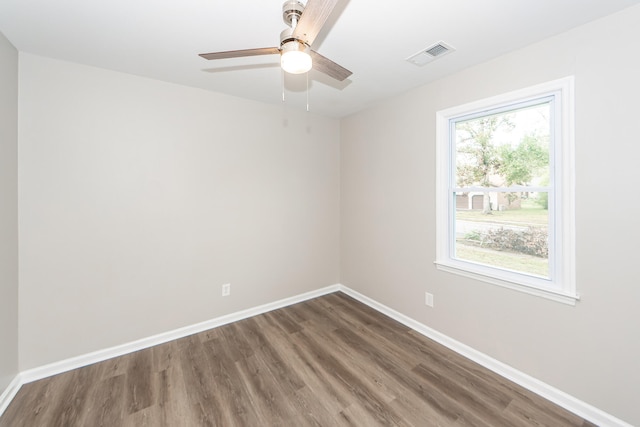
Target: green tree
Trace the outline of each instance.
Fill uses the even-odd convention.
[[[514,147],[510,145],[503,145],[498,148],[500,161],[496,169],[499,175],[504,178],[506,185],[529,185],[535,177],[537,177],[540,171],[548,167],[549,161],[549,153],[547,148],[540,142],[540,138],[534,135],[526,135],[518,145]]]
[[[456,123],[456,132],[458,136],[456,174],[458,186],[463,187],[477,185],[488,187],[492,186],[491,179],[500,172],[500,167],[503,162],[498,147],[493,140],[494,134],[500,129],[508,130],[514,127],[509,115],[503,114],[498,114]],[[490,197],[488,190],[483,196],[483,214],[491,214]]]
[[[499,186],[531,185],[532,181],[540,183],[548,182],[549,164],[548,136],[534,131],[526,135],[518,142],[508,140],[511,131],[515,128],[513,115],[501,113],[456,123],[456,170],[457,186],[462,187],[479,186],[487,188]],[[491,214],[491,209],[489,192],[485,190],[483,200],[483,214]],[[518,197],[514,192],[506,196],[511,200]],[[546,205],[543,199],[546,195],[541,193],[539,203]],[[500,131],[499,142],[495,135]]]

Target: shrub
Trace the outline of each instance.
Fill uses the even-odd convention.
[[[504,251],[511,251],[546,258],[548,257],[548,233],[546,228],[538,227],[529,227],[523,231],[518,231],[501,227],[499,228],[490,230],[483,234],[480,240],[483,247]]]
[[[464,239],[467,240],[475,242],[482,242],[483,235],[478,231],[474,230],[471,231],[465,234]]]

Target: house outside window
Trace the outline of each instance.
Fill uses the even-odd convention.
[[[437,112],[437,254],[436,265],[439,269],[571,304],[577,300],[574,252],[574,200],[573,77],[563,79]]]

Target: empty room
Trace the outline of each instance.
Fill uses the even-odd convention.
[[[0,2],[0,426],[375,426],[640,426],[640,294],[638,260],[640,198],[633,191],[640,177],[640,131],[636,128],[640,107],[640,3],[636,0],[366,2],[362,0],[156,1],[66,2],[4,0]]]

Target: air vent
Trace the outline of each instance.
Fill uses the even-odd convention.
[[[440,56],[441,55],[446,53],[450,50],[447,47],[441,44],[436,44],[436,45],[432,47],[425,50],[426,53],[434,57]]]
[[[406,60],[418,66],[422,66],[455,50],[449,45],[442,42],[439,42],[435,44],[424,49],[408,58]]]

